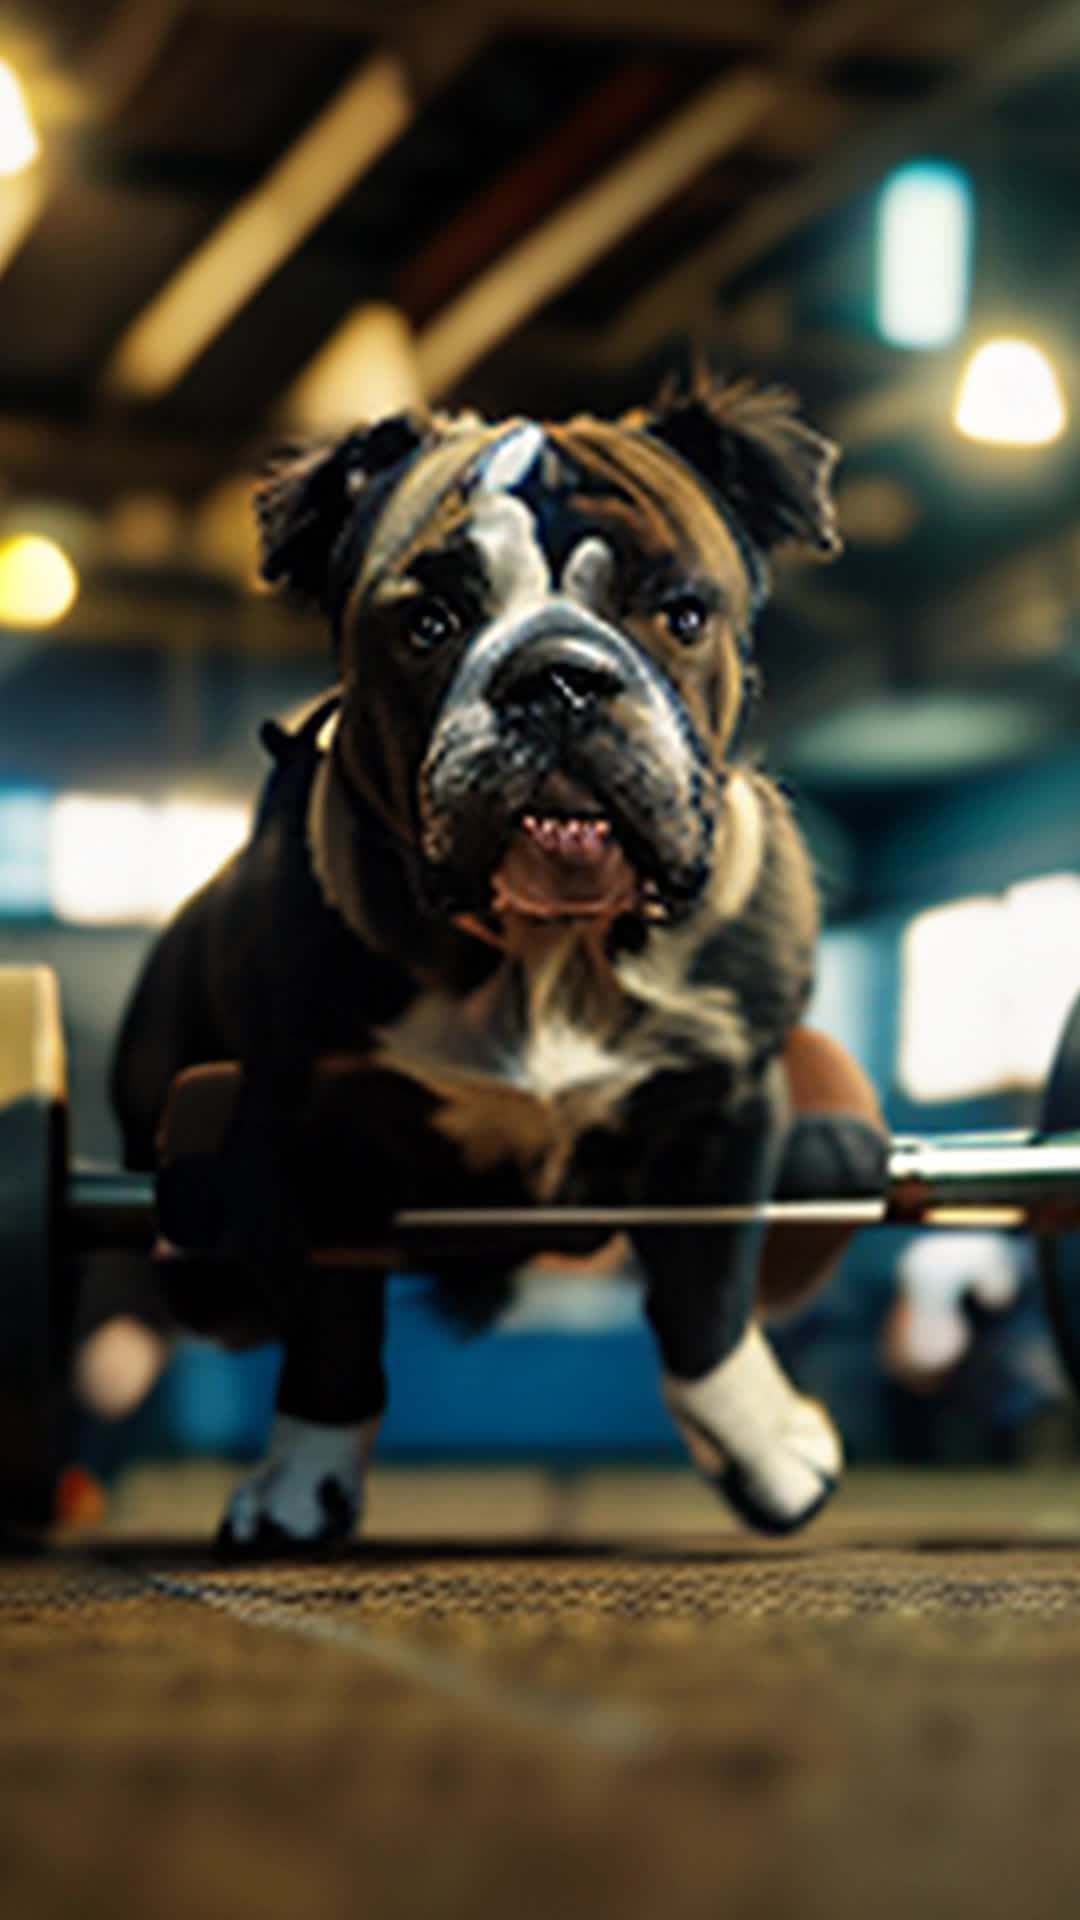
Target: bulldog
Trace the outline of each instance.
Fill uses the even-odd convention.
[[[376,1279],[308,1272],[289,1180],[311,1064],[326,1054],[362,1054],[372,1067],[370,1098],[341,1125],[344,1176],[371,1231],[394,1205],[448,1201],[651,1203],[757,1202],[773,1190],[788,1123],[780,1056],[811,992],[818,919],[810,861],[782,791],[738,749],[755,681],[750,645],[776,551],[790,546],[828,557],[839,548],[829,487],[837,450],[800,418],[789,395],[697,374],[613,422],[582,414],[563,423],[403,414],[278,459],[255,492],[265,581],[323,610],[333,637],[338,685],[299,723],[263,729],[274,762],[249,844],[184,908],[153,949],[120,1032],[113,1087],[129,1165],[148,1167],[172,1076],[192,1061],[238,1058],[245,1091],[201,1194],[200,1261],[163,1259],[182,1318],[184,1277],[212,1262],[223,1281],[217,1317],[281,1339],[284,1357],[268,1460],[232,1496],[222,1544],[256,1549],[344,1539],[362,1512],[364,1470],[386,1395],[381,1356],[383,1289]],[[842,1448],[828,1415],[789,1384],[753,1316],[760,1228],[640,1230],[634,1242],[666,1400],[696,1466],[752,1527],[785,1532],[816,1514],[837,1485]],[[461,1319],[482,1322],[503,1294],[504,1266],[494,1260],[448,1267],[443,1292]]]

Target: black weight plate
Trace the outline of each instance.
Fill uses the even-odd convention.
[[[0,1541],[9,1541],[28,1528],[38,1528],[50,1522],[62,1436],[66,1360],[64,1330],[69,1323],[63,1265],[59,1258],[59,1218],[65,1174],[67,1120],[65,1058],[57,981],[49,968],[0,968]]]
[[[1075,1391],[1080,1395],[1080,1233],[1038,1239],[1037,1248],[1040,1280],[1047,1316],[1062,1365]],[[1080,996],[1067,1016],[1043,1092],[1039,1121],[1039,1135],[1047,1135],[1080,1131]]]

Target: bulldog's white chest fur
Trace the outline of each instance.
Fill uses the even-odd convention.
[[[587,1131],[617,1124],[622,1107],[634,1090],[666,1065],[686,1065],[688,1048],[704,1062],[723,1057],[737,1069],[748,1059],[748,1039],[731,997],[718,990],[677,991],[671,948],[648,961],[637,959],[624,982],[618,969],[601,968],[573,932],[565,932],[530,967],[508,958],[484,986],[463,1000],[434,990],[420,995],[399,1021],[379,1033],[376,1057],[380,1063],[415,1079],[440,1098],[434,1125],[458,1146],[466,1167],[479,1173],[512,1160],[538,1200],[555,1196],[580,1138]]]
[[[555,1195],[582,1132],[611,1122],[625,1097],[653,1070],[649,1061],[613,1044],[613,1019],[590,1025],[569,1005],[530,1006],[528,987],[510,961],[482,988],[464,1000],[435,990],[421,994],[399,1021],[379,1033],[376,1057],[379,1063],[416,1079],[440,1099],[434,1125],[457,1146],[469,1171],[485,1172],[508,1160],[516,1163],[530,1191],[543,1200]]]

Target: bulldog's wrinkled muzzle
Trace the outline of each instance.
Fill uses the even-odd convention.
[[[705,883],[715,821],[716,772],[673,684],[631,639],[575,602],[559,596],[523,615],[505,617],[477,639],[462,661],[438,715],[419,784],[425,852],[445,898],[476,909],[494,902],[547,917],[600,917],[664,899],[672,912],[687,910]]]
[[[557,597],[522,617],[501,619],[473,645],[447,695],[446,707],[481,698],[497,708],[521,703],[522,692],[542,691],[545,681],[561,673],[565,684],[583,696],[610,698],[620,694],[644,698],[652,675],[634,646],[617,630],[568,598]]]

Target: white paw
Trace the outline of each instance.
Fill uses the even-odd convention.
[[[219,1544],[225,1548],[272,1549],[339,1544],[350,1537],[362,1516],[365,1468],[378,1422],[346,1427],[322,1426],[279,1414],[274,1423],[268,1459],[232,1494],[218,1535]]]
[[[693,1382],[665,1376],[664,1397],[697,1467],[748,1524],[764,1532],[789,1532],[803,1525],[820,1510],[835,1491],[844,1462],[840,1437],[824,1408],[797,1392],[786,1378],[759,1330],[752,1326],[733,1353],[707,1376]]]

